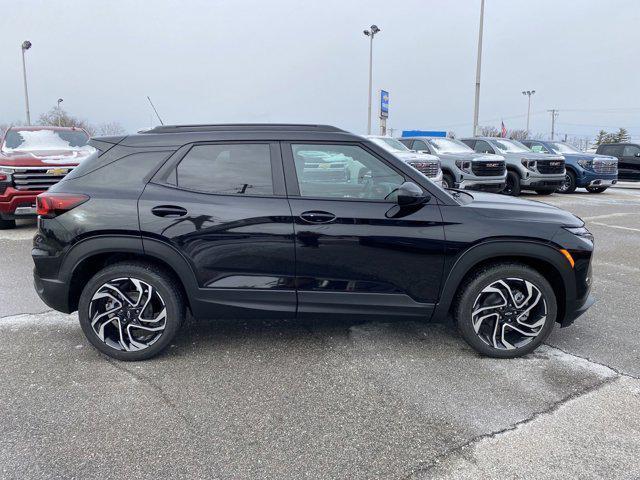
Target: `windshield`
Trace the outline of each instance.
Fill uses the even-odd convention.
[[[458,140],[446,138],[431,138],[433,139],[428,139],[428,143],[439,153],[463,153],[474,152],[470,147]]]
[[[530,152],[531,150],[521,143],[517,141],[513,140],[503,139],[493,139],[493,142],[500,151],[504,153],[509,153]]]
[[[553,150],[557,153],[582,153],[580,150],[573,146],[568,144],[557,142],[550,142],[549,144]]]
[[[70,150],[82,150],[87,149],[88,135],[82,130],[52,130],[48,129],[34,130],[12,130],[7,132],[2,148],[3,151],[47,151]]]
[[[406,146],[397,140],[393,138],[383,138],[378,137],[370,139],[378,145],[388,150],[403,151],[410,151],[410,149]]]

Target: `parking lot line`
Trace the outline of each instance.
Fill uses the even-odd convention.
[[[607,227],[620,229],[624,230],[640,232],[640,229],[636,228],[620,226],[616,225],[611,225],[603,223],[597,222],[590,222],[596,225],[603,226],[607,226]]]

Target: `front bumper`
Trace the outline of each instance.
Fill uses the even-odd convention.
[[[503,189],[505,185],[505,176],[495,177],[478,177],[466,178],[464,175],[456,187],[460,189],[486,190],[493,191],[498,191]]]
[[[590,293],[583,301],[582,303],[577,304],[573,310],[567,311],[565,317],[561,323],[561,327],[566,327],[572,324],[579,317],[586,312],[589,308],[595,304],[595,299]]]
[[[549,187],[549,188],[561,186],[565,180],[565,173],[555,174],[542,174],[531,172],[527,172],[525,178],[521,180],[521,187],[540,188]]]
[[[8,220],[11,219],[22,218],[36,215],[35,208],[36,196],[44,191],[23,191],[17,190],[12,187],[7,187],[5,191],[0,196],[0,218]]]

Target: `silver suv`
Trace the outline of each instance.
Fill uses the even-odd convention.
[[[397,140],[391,137],[368,135],[366,138],[388,151],[423,174],[439,186],[443,187],[443,173],[441,167],[441,163],[438,157],[425,153],[417,153],[412,151]]]
[[[504,157],[497,155],[478,154],[462,142],[453,139],[440,137],[418,136],[414,137],[404,137],[397,139],[408,147],[420,153],[430,153],[436,155],[440,158],[443,175],[443,185],[447,188],[460,188],[481,190],[493,192],[499,192],[504,189],[506,178],[506,170]]]
[[[536,153],[518,141],[499,137],[474,137],[462,139],[462,141],[479,153],[496,153],[502,155],[507,161],[507,172],[506,185],[503,193],[516,196],[520,194],[520,190],[532,190],[541,195],[548,195],[552,193],[564,182],[565,174],[565,160],[563,155]]]

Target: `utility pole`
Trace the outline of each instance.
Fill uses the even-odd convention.
[[[481,63],[482,50],[483,28],[484,6],[486,0],[481,0],[480,20],[479,29],[477,60],[477,62],[475,92],[474,115],[473,124],[473,134],[474,136],[478,134],[479,100],[480,94]]]
[[[555,130],[555,121],[559,113],[557,109],[552,109],[547,111],[551,113],[551,138],[552,142],[554,140]]]
[[[31,125],[30,113],[28,93],[27,82],[26,66],[25,59],[25,51],[31,48],[32,45],[30,41],[27,40],[22,43],[21,48],[22,54],[23,76],[24,88],[26,111],[26,119],[27,125]]]
[[[526,129],[527,133],[529,133],[530,129],[529,130],[530,120],[530,115],[531,101],[531,97],[534,93],[535,95],[535,90],[532,90],[528,91],[522,91],[522,94],[528,96],[528,103],[527,118]]]
[[[375,25],[371,25],[370,29],[366,29],[363,31],[364,35],[369,37],[370,41],[369,64],[368,94],[368,107],[367,130],[367,134],[371,136],[371,124],[372,102],[372,56],[373,40],[375,35],[380,32],[380,28]]]
[[[62,118],[61,112],[60,105],[63,101],[63,99],[62,98],[58,98],[57,103],[57,108],[58,122],[58,126],[61,126],[61,116]]]

